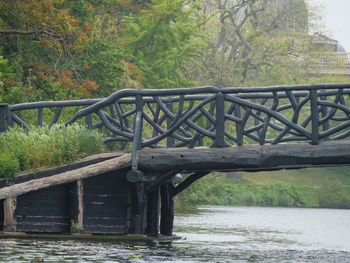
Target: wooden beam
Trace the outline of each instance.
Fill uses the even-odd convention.
[[[9,197],[4,200],[4,231],[7,232],[15,232],[16,230],[16,223],[15,212],[17,205],[17,198],[15,197]]]
[[[174,188],[173,192],[173,196],[175,196],[179,193],[186,189],[187,188],[193,183],[203,177],[210,173],[211,172],[196,172],[188,177],[176,187]]]
[[[84,167],[74,170],[51,176],[38,179],[31,180],[26,182],[17,184],[0,189],[0,200],[16,196],[33,191],[57,185],[68,183],[82,179],[90,177],[131,166],[131,154],[125,154],[125,155],[105,161],[95,164]]]
[[[162,172],[172,170],[203,171],[257,171],[287,169],[294,169],[317,166],[350,165],[350,140],[345,141],[328,141],[322,142],[318,145],[312,145],[309,143],[290,143],[271,145],[249,145],[220,148],[214,148],[200,147],[192,149],[184,148],[146,149],[138,151],[139,165],[139,169],[152,172]]]

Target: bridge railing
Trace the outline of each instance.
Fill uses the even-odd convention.
[[[309,141],[313,144],[317,144],[323,140],[333,140],[344,139],[350,135],[350,109],[349,104],[350,84],[319,84],[315,85],[303,85],[247,88],[227,88],[211,87],[189,88],[165,90],[121,90],[104,99],[86,100],[62,102],[44,102],[9,105],[9,115],[14,121],[27,128],[29,126],[15,114],[16,111],[32,109],[38,109],[38,124],[43,126],[42,117],[42,109],[46,107],[56,107],[56,112],[50,124],[56,123],[63,107],[86,107],[81,109],[69,120],[64,124],[68,125],[84,117],[89,128],[105,127],[111,134],[104,142],[119,142],[122,151],[128,144],[132,144],[133,168],[137,169],[136,156],[136,151],[145,147],[187,147],[192,148],[198,146],[223,147],[253,143],[264,144],[275,144],[284,142]]]

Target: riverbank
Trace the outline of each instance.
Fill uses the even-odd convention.
[[[329,167],[327,168],[312,168],[296,170],[286,170],[270,172],[248,173],[213,173],[195,183],[188,189],[177,196],[175,200],[175,206],[178,211],[194,210],[197,205],[212,205],[245,206],[282,207],[334,208],[350,209],[350,167]]]

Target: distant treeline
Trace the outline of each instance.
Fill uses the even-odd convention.
[[[188,189],[177,196],[175,201],[177,211],[191,210],[195,209],[196,205],[218,205],[241,206],[287,207],[330,208],[339,208],[350,209],[350,191],[349,187],[344,187],[342,183],[336,180],[332,183],[325,182],[325,184],[320,186],[302,185],[272,184],[263,185],[249,184],[244,184],[237,182],[234,178],[227,180],[224,175],[220,176],[213,174],[198,181]]]

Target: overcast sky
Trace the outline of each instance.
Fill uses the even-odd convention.
[[[330,37],[335,39],[339,41],[342,46],[344,47],[347,52],[350,52],[350,0],[309,0],[310,3],[322,4],[325,8],[325,23],[328,29],[326,32],[330,32]]]

